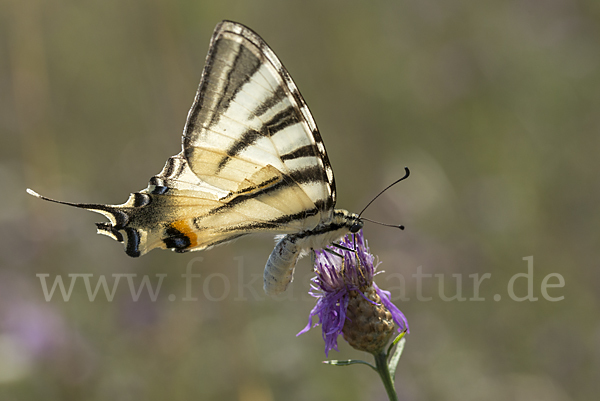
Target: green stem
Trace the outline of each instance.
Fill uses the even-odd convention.
[[[382,351],[378,354],[373,354],[376,362],[376,367],[379,374],[383,383],[387,393],[390,401],[398,401],[397,395],[395,389],[393,380],[390,375],[389,368],[388,370],[387,356],[385,352]]]

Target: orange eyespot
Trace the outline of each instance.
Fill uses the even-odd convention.
[[[194,231],[190,226],[187,221],[183,220],[179,220],[181,221],[176,221],[171,224],[171,227],[176,230],[184,236],[187,237],[190,243],[188,248],[193,248],[198,246],[198,240],[197,235]]]

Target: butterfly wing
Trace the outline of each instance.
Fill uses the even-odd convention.
[[[127,201],[120,205],[89,204],[65,202],[45,197],[29,189],[26,191],[32,195],[45,200],[76,207],[99,213],[108,218],[110,222],[97,223],[98,232],[125,244],[126,253],[130,256],[135,257],[142,255],[154,248],[171,249],[183,251],[187,249],[204,249],[226,239],[215,235],[197,235],[193,222],[196,216],[205,214],[223,204],[219,199],[224,194],[202,182],[191,172],[184,157],[180,154],[168,159],[161,173],[152,178],[147,188],[137,193],[132,193]]]
[[[183,151],[193,172],[202,180],[230,193],[229,210],[244,210],[260,212],[267,207],[270,220],[279,227],[279,232],[298,232],[314,228],[321,222],[330,220],[335,202],[335,184],[332,170],[319,132],[307,106],[290,76],[274,53],[256,33],[241,24],[225,21],[217,26],[213,35],[201,82],[184,130]]]
[[[332,172],[319,132],[305,103],[289,75],[272,51],[258,35],[240,24],[224,21],[216,27],[212,38],[202,79],[184,129],[183,152],[169,159],[161,173],[151,179],[148,188],[131,195],[127,202],[121,205],[82,204],[56,201],[29,191],[34,196],[100,213],[108,217],[111,223],[97,223],[98,232],[125,243],[127,255],[139,256],[155,248],[172,249],[180,252],[205,249],[254,232],[301,233],[331,219],[335,202],[335,186]]]

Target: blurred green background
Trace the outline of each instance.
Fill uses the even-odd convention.
[[[384,390],[375,373],[362,366],[336,368],[322,365],[324,347],[319,328],[297,338],[314,303],[307,295],[310,260],[301,260],[292,289],[279,300],[265,298],[259,278],[273,243],[268,236],[249,237],[206,252],[185,255],[157,250],[139,259],[128,258],[116,242],[93,234],[101,216],[36,200],[25,193],[27,186],[53,198],[79,202],[122,203],[159,171],[168,157],[179,152],[181,132],[198,84],[212,29],[222,18],[242,22],[256,31],[270,44],[291,73],[315,116],[336,174],[339,207],[358,212],[382,187],[402,175],[403,165],[411,167],[411,178],[385,194],[366,214],[369,218],[407,226],[404,233],[367,223],[365,234],[385,273],[376,277],[380,287],[390,289],[412,328],[395,380],[401,400],[591,400],[600,392],[600,279],[599,260],[600,2],[594,0],[420,1],[276,1],[6,0],[0,4],[0,166],[1,198],[0,217],[0,400],[18,400],[385,400]],[[69,286],[69,274],[92,274],[92,287],[102,274],[112,286],[114,274],[130,274],[137,289],[146,274],[155,288],[165,274],[155,301],[146,292],[134,302],[124,275],[110,303],[101,291],[92,303],[80,277],[67,303],[57,291],[47,303],[38,274],[48,274],[48,286],[59,274]],[[511,277],[526,272],[528,256],[533,256],[533,301],[512,300],[507,290]],[[422,295],[432,300],[418,301],[417,270],[442,277],[446,296],[456,295],[458,274],[466,301],[443,301],[437,277],[422,279]],[[545,276],[560,273],[566,285],[548,289],[548,296],[565,298],[551,303],[540,291]],[[340,352],[329,355],[334,359],[367,358],[340,339]],[[186,300],[186,266],[202,277],[191,280],[193,301]],[[476,302],[471,275],[492,274],[482,284]],[[515,295],[522,297],[529,291],[525,277],[515,281]],[[547,283],[559,283],[555,275]]]

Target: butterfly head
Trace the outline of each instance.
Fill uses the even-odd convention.
[[[352,234],[356,233],[362,229],[364,224],[363,220],[361,220],[359,216],[354,214],[352,214],[348,222],[349,224],[349,229]]]
[[[356,233],[361,230],[364,224],[362,219],[358,214],[352,213],[342,209],[335,209],[331,223],[327,224],[324,231],[332,232],[333,231],[338,231],[341,235],[345,235],[349,233]]]

